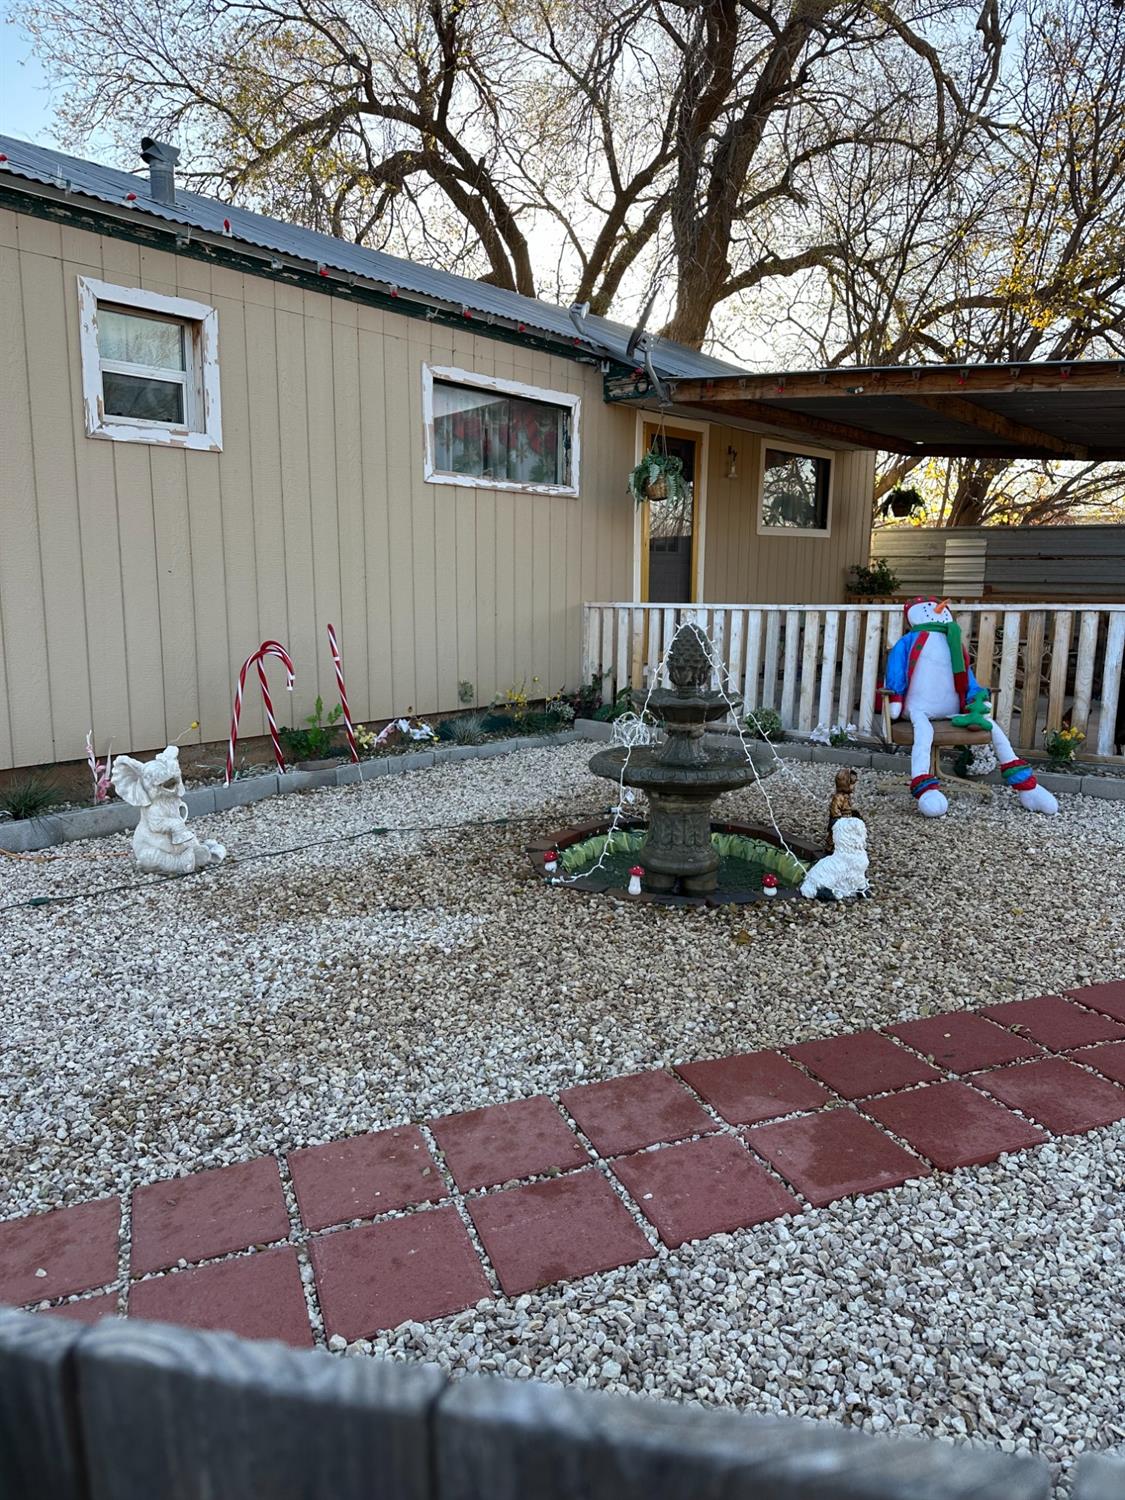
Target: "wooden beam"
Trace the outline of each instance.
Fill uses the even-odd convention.
[[[707,380],[670,380],[677,402],[692,402],[825,398],[864,395],[960,395],[1030,391],[1098,390],[1125,393],[1125,359],[1068,363],[1030,363],[1009,365],[908,367],[879,369],[852,368],[760,375],[730,375]]]
[[[940,416],[985,433],[995,438],[1027,448],[1037,448],[1052,456],[1079,459],[1085,459],[1089,454],[1086,446],[1070,442],[1032,426],[1019,422],[980,406],[960,396],[948,395],[933,396],[913,395],[908,398],[910,404],[933,412]]]
[[[735,416],[777,428],[783,432],[845,444],[849,447],[885,450],[905,455],[915,452],[915,445],[900,438],[835,420],[807,414],[761,401],[737,399],[718,403],[701,400],[696,405],[714,410],[717,417]],[[686,401],[677,390],[675,398],[678,405]]]
[[[910,448],[910,454],[919,457],[944,457],[974,459],[1007,459],[1028,458],[1040,460],[1073,456],[1073,449],[1066,455],[1045,452],[1042,447],[1035,448],[1019,447],[1013,443],[1005,444],[967,441],[963,443],[933,442],[927,440]],[[1091,462],[1125,462],[1125,446],[1089,448],[1085,451],[1085,460]]]

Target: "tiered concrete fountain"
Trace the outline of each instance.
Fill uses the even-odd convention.
[[[681,629],[668,652],[667,669],[672,688],[656,688],[647,699],[648,711],[662,723],[666,737],[656,747],[612,748],[598,752],[588,764],[595,774],[645,792],[649,803],[649,819],[646,836],[637,856],[645,871],[644,888],[655,893],[706,896],[718,890],[720,854],[712,839],[712,805],[719,796],[770,774],[776,767],[775,757],[752,746],[752,765],[738,744],[733,750],[708,748],[703,741],[707,725],[726,716],[740,702],[709,688],[712,657],[706,635],[692,622]]]
[[[622,817],[559,830],[529,844],[528,853],[536,871],[573,889],[625,897],[630,875],[642,866],[643,883],[639,899],[666,903],[723,905],[796,894],[807,867],[824,852],[767,827],[713,820],[713,805],[718,797],[769,776],[779,764],[768,746],[756,742],[749,747],[749,758],[738,740],[723,748],[705,740],[706,730],[740,702],[709,688],[713,653],[703,632],[693,622],[681,628],[668,651],[667,670],[672,687],[633,697],[638,710],[644,707],[663,724],[664,740],[655,746],[613,747],[598,752],[589,762],[591,771],[615,784],[630,787],[646,794],[649,819]]]

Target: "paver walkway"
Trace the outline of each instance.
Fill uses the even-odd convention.
[[[91,1321],[117,1312],[310,1346],[320,1332],[353,1340],[400,1324],[443,1317],[501,1292],[511,1296],[652,1257],[658,1241],[670,1247],[962,1167],[1125,1118],[1125,985],[1122,981],[820,1040],[651,1071],[450,1116],[136,1187],[128,1216],[116,1197],[0,1223],[0,1301]]]

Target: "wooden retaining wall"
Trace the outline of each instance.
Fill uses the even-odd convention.
[[[63,1318],[0,1310],[0,1494],[7,1500],[395,1500],[843,1500],[1045,1500],[1050,1485],[1046,1465],[1037,1457],[929,1441],[868,1438],[834,1423],[768,1419],[526,1381],[474,1376],[450,1381],[436,1366],[290,1350],[279,1345],[112,1318],[91,1327]],[[1102,1500],[1125,1467],[1098,1458],[1079,1472],[1073,1500]]]

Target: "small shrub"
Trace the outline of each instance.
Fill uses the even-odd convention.
[[[613,701],[608,704],[602,704],[595,710],[593,717],[596,721],[605,722],[612,722],[627,713],[633,712],[632,690],[627,686],[620,690]]]
[[[589,682],[567,697],[566,701],[572,710],[572,717],[593,718],[597,710],[601,705],[602,684],[607,673],[599,671],[594,674]]]
[[[484,715],[481,720],[481,727],[485,733],[490,734],[510,733],[516,729],[517,721],[511,713],[499,711],[493,711]]]
[[[857,594],[878,596],[894,594],[900,588],[900,579],[893,571],[885,558],[879,558],[868,566],[854,565],[851,570],[850,591]]]
[[[305,761],[325,758],[332,753],[336,734],[335,726],[342,716],[342,707],[339,703],[326,716],[322,699],[319,695],[315,701],[314,712],[305,719],[306,728],[279,726],[279,736],[284,746],[294,761]]]
[[[482,743],[487,737],[483,725],[483,716],[479,714],[461,716],[450,721],[445,721],[450,725],[452,732],[451,736],[453,743],[459,745],[474,745]]]
[[[768,741],[781,740],[784,732],[780,715],[772,708],[760,707],[748,712],[745,720],[748,730],[752,737]]]
[[[11,784],[0,792],[0,811],[12,820],[35,819],[59,799],[58,790],[52,780],[41,773],[33,772],[19,782]]]

